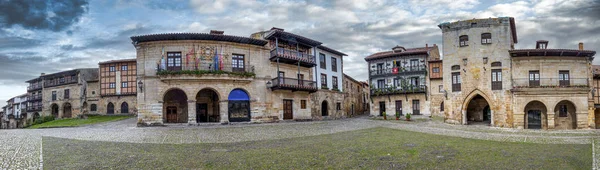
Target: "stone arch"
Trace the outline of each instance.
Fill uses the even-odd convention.
[[[129,106],[127,102],[122,102],[121,106],[120,109],[121,107],[121,112],[119,113],[129,113]]]
[[[164,93],[163,98],[163,118],[164,122],[169,123],[188,123],[188,99],[187,95],[184,90],[177,88],[171,88]]]
[[[58,118],[59,114],[59,108],[58,104],[54,103],[51,105],[51,115],[56,118]]]
[[[568,100],[562,100],[556,104],[554,108],[554,128],[557,129],[576,129],[577,127],[577,115],[576,117],[577,110],[576,105],[572,102]]]
[[[250,121],[251,117],[250,108],[250,97],[247,91],[241,88],[236,88],[229,92],[228,99],[228,113],[229,121],[231,122]]]
[[[209,122],[220,122],[220,108],[219,101],[222,99],[216,89],[208,87],[206,87],[197,92],[195,96],[196,104],[196,123]]]
[[[38,119],[39,121],[40,116],[41,115],[37,112],[36,111],[33,115],[33,122],[37,121]]]
[[[475,90],[471,91],[468,96],[464,98],[463,103],[461,108],[462,118],[462,123],[466,125],[467,123],[468,125],[468,111],[469,105],[473,99],[477,99],[475,98],[479,96],[486,102],[489,107],[490,125],[494,125],[494,112],[492,108],[494,108],[493,102],[489,102],[492,101],[485,93],[478,89],[473,89]],[[485,108],[484,106],[482,109]],[[482,115],[485,116],[487,115]]]
[[[63,116],[61,117],[66,118],[71,118],[72,116],[72,105],[68,102],[67,102],[63,104]]]
[[[110,101],[107,105],[107,109],[106,114],[114,114],[115,113],[114,110],[114,104],[111,102]]]
[[[532,100],[527,103],[523,109],[524,115],[524,128],[529,129],[547,129],[548,127],[548,120],[547,107],[543,102],[536,100]]]

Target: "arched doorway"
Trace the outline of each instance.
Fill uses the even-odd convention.
[[[58,118],[59,114],[59,106],[56,104],[52,104],[51,107],[51,113],[54,118]]]
[[[114,114],[114,104],[110,102],[109,102],[107,106],[107,112],[105,113],[110,114]]]
[[[467,124],[490,124],[491,122],[491,111],[489,105],[489,104],[486,99],[482,96],[478,94],[477,94],[468,102],[466,110],[466,116]]]
[[[128,108],[128,104],[125,102],[124,101],[121,105],[121,113],[129,113]]]
[[[33,122],[37,121],[38,119],[39,121],[40,116],[41,115],[37,112],[36,111],[33,115]]]
[[[163,100],[164,100],[163,105],[163,118],[166,123],[187,123],[188,116],[187,112],[188,108],[187,103],[188,98],[184,91],[183,91],[179,89],[172,89],[165,93]]]
[[[524,111],[524,128],[529,129],[547,129],[548,125],[547,124],[547,111],[546,107],[542,102],[538,101],[531,101],[525,106]]]
[[[250,121],[251,117],[250,112],[250,98],[246,92],[244,90],[240,89],[235,89],[230,92],[230,93],[228,97],[228,107],[229,121],[232,122]]]
[[[72,108],[70,103],[65,103],[63,106],[63,118],[71,118],[72,116]]]
[[[321,108],[322,116],[329,116],[328,113],[328,103],[325,99],[322,103]]]
[[[576,107],[575,106],[572,102],[567,100],[562,100],[564,101],[561,101],[555,106],[554,111],[554,115],[555,129],[576,129],[577,127]]]
[[[208,122],[220,122],[219,96],[217,92],[215,90],[206,88],[208,89],[203,89],[198,92],[196,96],[196,121],[197,123]]]

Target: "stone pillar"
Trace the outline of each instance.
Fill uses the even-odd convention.
[[[221,124],[227,124],[229,123],[228,112],[228,101],[224,100],[220,101],[219,100],[219,104],[220,120]]]
[[[467,118],[467,111],[465,110],[463,110],[461,111],[462,115],[462,123],[463,125],[467,125],[467,121],[468,123]]]
[[[555,113],[553,112],[547,111],[547,129],[554,129],[555,127]]]
[[[577,125],[576,129],[587,129],[591,126],[589,125],[588,124],[588,112],[578,112],[580,113],[576,113],[576,121]]]
[[[197,125],[196,114],[196,101],[194,100],[188,100],[188,125]]]

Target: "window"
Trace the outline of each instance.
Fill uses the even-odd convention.
[[[560,105],[559,112],[559,117],[567,117],[567,112],[568,114],[567,109],[567,105]]]
[[[65,89],[64,92],[64,97],[65,99],[69,99],[70,98],[69,89]]]
[[[401,86],[400,81],[400,79],[396,78],[394,78],[393,81],[393,86],[396,87],[400,87]]]
[[[456,72],[452,73],[452,90],[453,92],[457,92],[461,91],[461,81],[460,72]]]
[[[443,101],[440,105],[440,111],[442,111],[443,113],[444,109],[444,104]]]
[[[64,83],[65,82],[65,78],[63,77],[62,76],[59,80],[60,83]]]
[[[331,63],[332,71],[337,72],[337,59],[333,57],[331,57]]]
[[[491,65],[491,67],[501,67],[502,65],[502,63],[500,62],[492,62]]]
[[[109,88],[114,89],[112,88],[116,88],[116,84],[114,83],[109,83]]]
[[[377,80],[377,88],[380,89],[384,88],[385,86],[385,80]]]
[[[111,72],[115,72],[116,71],[115,66],[109,66],[109,71]]]
[[[325,54],[319,53],[320,68],[325,69],[326,69],[326,58]]]
[[[325,74],[321,74],[321,87],[323,88],[327,88],[327,75]]]
[[[443,93],[443,85],[439,85],[439,93]]]
[[[468,46],[468,37],[467,35],[463,35],[459,37],[459,43],[460,47]]]
[[[337,102],[339,103],[336,103],[336,110],[341,110],[341,103]]]
[[[302,74],[297,74],[298,82],[299,85],[304,86],[305,85],[304,82],[304,75]]]
[[[413,114],[416,115],[420,115],[420,101],[418,100],[414,100],[412,101],[413,103]]]
[[[460,70],[460,66],[459,65],[455,65],[451,67],[451,70],[455,71],[456,70]]]
[[[396,113],[398,113],[402,115],[403,114],[402,109],[402,101],[400,100],[396,100],[395,103],[395,107]]]
[[[439,73],[439,67],[434,67],[432,71],[434,72],[432,73]]]
[[[539,70],[532,70],[530,71],[529,72],[529,86],[534,87],[540,86],[540,77]]]
[[[569,71],[567,70],[559,70],[559,85],[562,86],[570,86],[570,80]]]
[[[122,65],[121,67],[121,71],[127,71],[128,70],[128,66],[126,65]]]
[[[333,89],[338,89],[338,78],[336,76],[332,76],[332,81]]]
[[[244,72],[245,64],[244,65],[245,60],[244,55],[234,54],[232,56],[232,71],[235,72]]]
[[[384,72],[383,68],[384,64],[382,63],[377,63],[377,69],[376,67],[377,74],[383,74]]]
[[[97,105],[95,104],[91,104],[90,109],[90,111],[97,111]]]
[[[168,52],[167,55],[167,70],[175,71],[179,71],[182,69],[181,66],[182,62],[181,57],[181,52]]]
[[[56,91],[52,91],[52,101],[55,101],[57,99],[57,95]]]
[[[122,82],[122,88],[124,88],[128,87],[128,82]]]
[[[484,33],[482,34],[481,35],[481,43],[484,44],[491,44],[492,42],[491,33]]]
[[[92,91],[92,95],[95,95],[95,91]]]
[[[301,109],[306,109],[306,100],[301,100]]]
[[[492,69],[491,75],[492,77],[492,90],[502,90],[502,69]]]
[[[415,71],[419,70],[419,60],[417,59],[414,59],[410,60],[410,65],[411,71]]]

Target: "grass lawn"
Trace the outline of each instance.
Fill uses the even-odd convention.
[[[218,144],[146,144],[88,141],[66,139],[47,137],[43,137],[43,148],[44,168],[55,169],[591,169],[592,161],[592,151],[591,144],[540,144],[503,142],[469,139],[428,134],[384,128],[369,129],[318,136],[273,140]]]
[[[28,127],[30,129],[46,128],[61,127],[72,127],[84,125],[100,123],[105,122],[121,120],[133,117],[132,116],[126,115],[124,115],[106,116],[102,115],[93,115],[87,117],[89,118],[85,119],[77,119],[79,118],[65,119],[55,120],[43,123],[42,124],[38,124]]]

